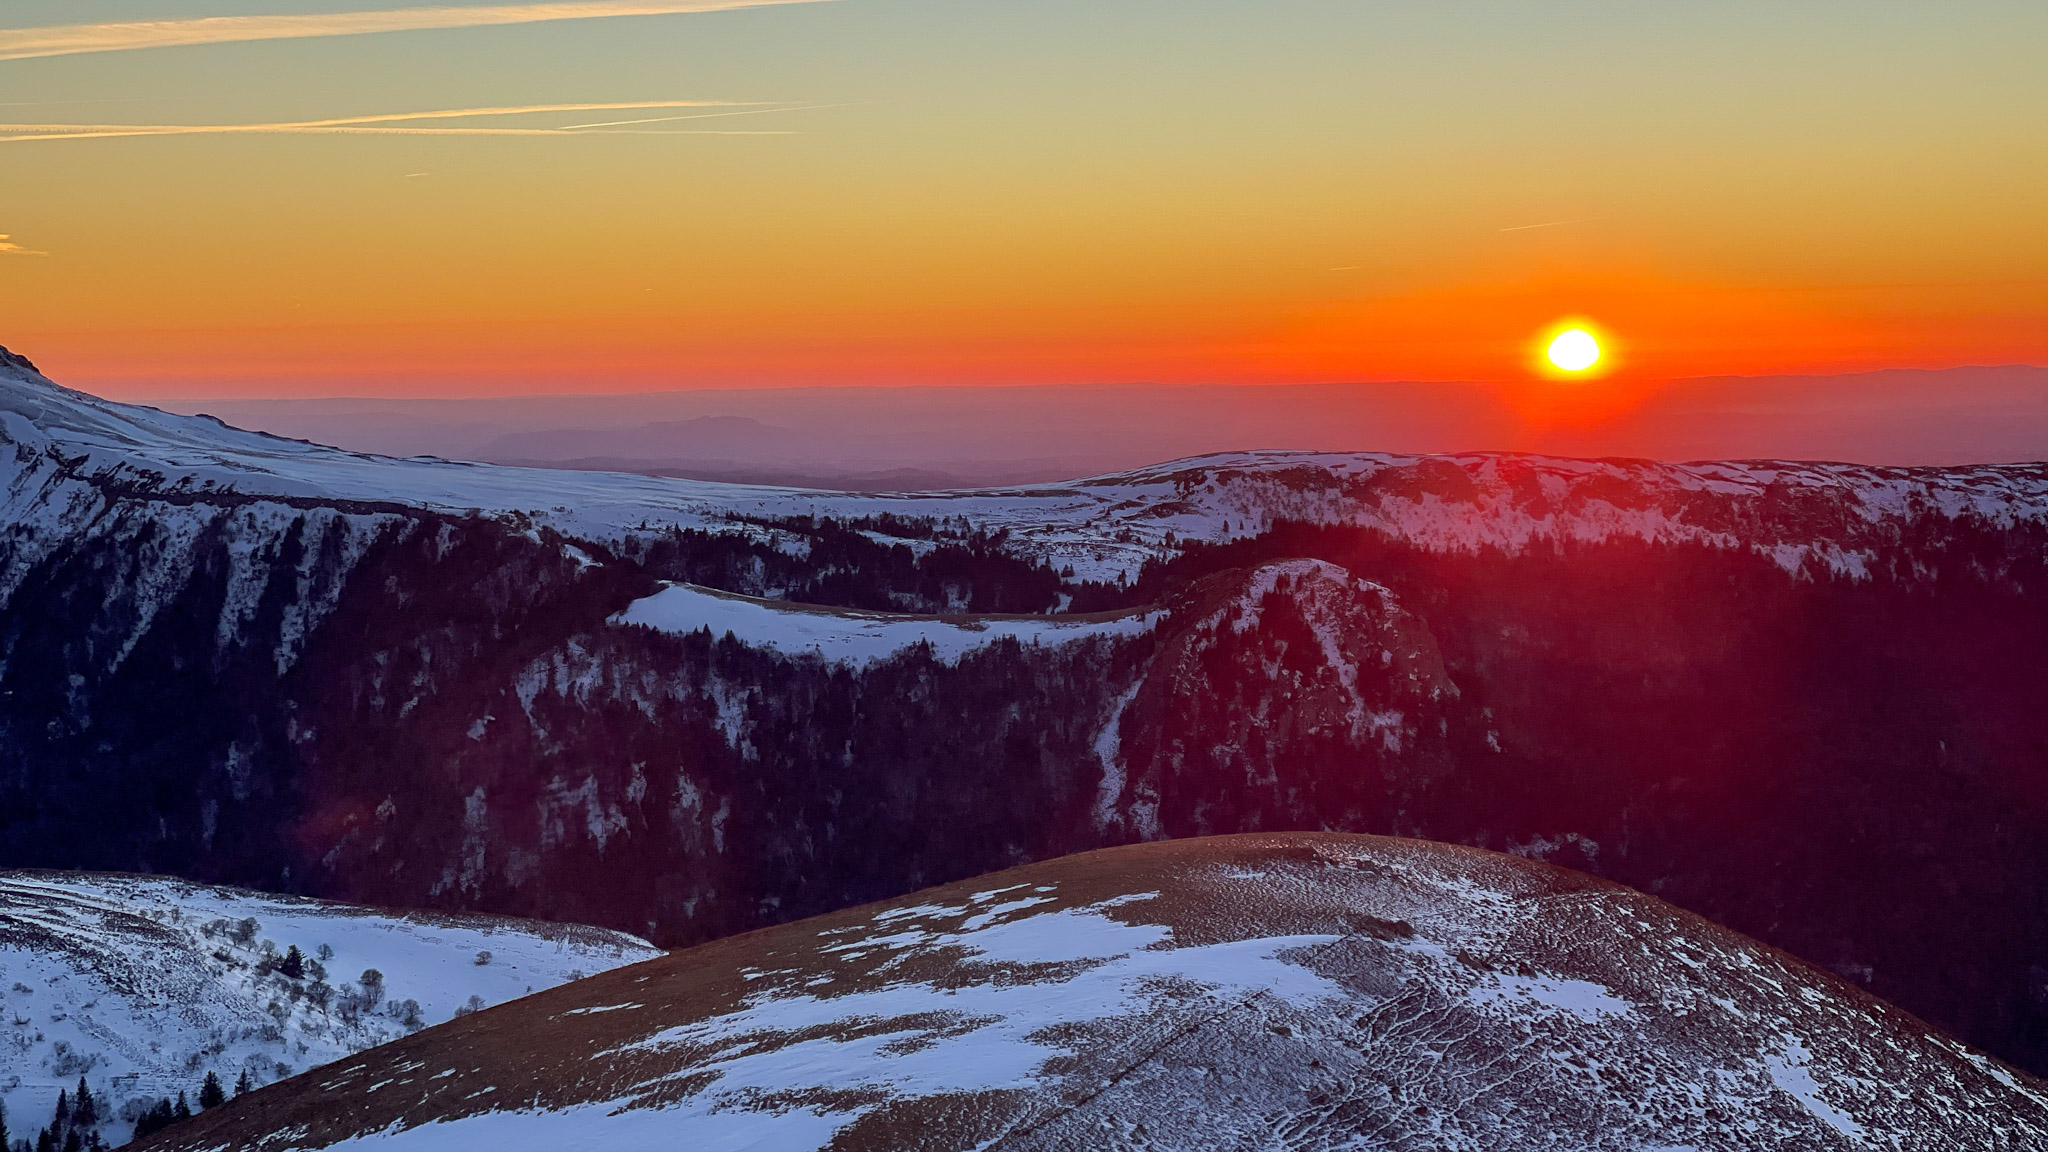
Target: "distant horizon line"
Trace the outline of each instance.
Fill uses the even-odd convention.
[[[308,395],[199,393],[156,397],[154,403],[391,401],[408,402],[519,400],[584,400],[719,392],[724,393],[890,391],[1000,391],[1086,389],[1155,389],[1159,390],[1226,389],[1256,390],[1389,387],[1473,387],[1493,389],[1529,386],[1529,381],[1513,380],[1388,378],[1380,380],[1180,382],[1138,380],[1043,383],[1001,381],[984,383],[933,382],[813,384],[716,384],[607,391],[527,392],[396,395],[344,393]],[[1934,367],[1901,366],[1833,372],[1720,373],[1627,381],[1637,385],[1666,385],[1714,381],[1835,380],[1877,375],[2020,371],[2048,372],[2048,364],[2012,363],[1971,363]],[[122,403],[153,403],[139,400]]]

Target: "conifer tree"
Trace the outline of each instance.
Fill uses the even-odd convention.
[[[288,977],[295,979],[303,978],[305,974],[305,957],[296,944],[290,946],[285,956],[278,964],[278,970]]]
[[[245,1067],[239,1074],[234,1091],[234,1096],[239,1097],[245,1095],[253,1088],[248,1071]]]
[[[6,1122],[6,1113],[4,1101],[0,1101],[0,1150],[11,1152],[11,1147]]]
[[[62,1145],[62,1152],[83,1152],[83,1140],[78,1129],[74,1127],[67,1132]]]
[[[97,1126],[99,1122],[98,1105],[84,1077],[80,1076],[75,1099],[73,1121],[74,1125],[90,1129]]]
[[[58,1152],[58,1143],[50,1128],[46,1127],[39,1132],[35,1148],[37,1152]]]
[[[136,1122],[133,1132],[133,1140],[140,1140],[171,1125],[177,1119],[170,1098],[161,1098],[142,1116]]]
[[[56,1103],[51,1128],[60,1130],[70,1122],[71,1108],[69,1097],[67,1092],[61,1089]]]
[[[227,1099],[225,1091],[216,1073],[209,1070],[201,1086],[198,1097],[199,1109],[204,1110],[216,1107],[224,1103]]]
[[[175,1111],[175,1117],[180,1120],[189,1119],[193,1114],[186,1095],[181,1089],[178,1095]]]

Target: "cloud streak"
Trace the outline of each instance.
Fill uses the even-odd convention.
[[[6,234],[0,234],[0,256],[19,255],[45,255],[45,253],[33,250],[11,242],[11,237]]]
[[[563,136],[639,134],[769,135],[790,133],[778,130],[760,131],[663,129],[617,130],[614,125],[672,122],[797,110],[801,105],[763,105],[751,102],[713,101],[642,101],[636,102],[553,104],[436,110],[290,122],[188,125],[90,124],[0,124],[0,143],[132,137],[242,134],[436,135],[441,136]],[[645,119],[564,126],[520,127],[485,127],[481,126],[421,127],[417,121],[498,117],[553,113],[666,109],[713,108],[721,110]]]
[[[79,24],[0,30],[0,60],[222,43],[372,34],[387,32],[478,27],[580,19],[701,13],[791,4],[831,2],[824,0],[563,0],[559,2],[470,6],[439,6],[318,14],[228,16],[178,20]]]

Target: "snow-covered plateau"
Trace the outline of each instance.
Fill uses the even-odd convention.
[[[225,1086],[267,1084],[480,1009],[661,954],[642,939],[606,930],[482,916],[401,913],[139,876],[45,872],[0,872],[0,1102],[16,1138],[49,1124],[58,1093],[84,1081],[105,1106],[103,1135],[118,1143],[146,1107],[181,1093],[193,1101],[209,1072]]]
[[[93,509],[84,485],[198,505],[256,501],[344,509],[360,517],[396,507],[517,518],[576,539],[629,550],[635,540],[676,528],[759,535],[749,518],[894,516],[907,521],[962,520],[984,530],[1005,532],[1008,549],[1081,579],[1135,578],[1144,562],[1192,541],[1217,542],[1257,535],[1281,519],[1369,527],[1436,549],[1525,548],[1538,541],[1692,540],[1759,549],[1792,569],[1808,561],[1849,574],[1863,571],[1874,549],[1896,542],[1909,517],[1969,518],[1995,526],[2048,519],[2048,465],[2024,464],[1953,468],[1896,468],[1770,461],[1671,464],[1631,460],[1573,460],[1491,453],[1440,455],[1266,451],[1214,454],[1059,485],[876,495],[737,485],[623,474],[504,467],[425,458],[391,459],[236,429],[212,419],[111,402],[55,385],[20,357],[0,352],[0,439],[16,449],[0,466],[6,482],[4,521],[49,532]]]
[[[2018,1152],[2048,1143],[2048,1088],[1831,976],[1652,898],[1544,864],[1427,842],[1325,834],[1227,836],[1086,853],[675,953],[438,1027],[239,1100],[169,1132],[152,1148],[185,1152],[342,1148],[402,1152],[698,1149],[702,1152],[1090,1149],[1571,1149],[1586,1152],[1908,1149]]]

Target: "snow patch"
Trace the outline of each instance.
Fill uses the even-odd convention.
[[[1103,769],[1093,816],[1093,823],[1098,832],[1106,831],[1115,820],[1127,777],[1122,761],[1120,727],[1122,717],[1143,686],[1142,678],[1124,692],[1113,704],[1092,749]]]
[[[1810,1055],[1800,1041],[1793,1039],[1788,1041],[1782,1055],[1764,1055],[1763,1063],[1772,1082],[1781,1090],[1794,1097],[1808,1112],[1853,1142],[1862,1143],[1865,1135],[1864,1130],[1847,1114],[1827,1102],[1820,1094],[1821,1088],[1809,1069]]]
[[[1517,1016],[1526,1013],[1529,1003],[1567,1013],[1591,1023],[1630,1012],[1633,1006],[1599,984],[1583,980],[1512,976],[1499,976],[1491,983],[1475,987],[1468,995],[1474,1002],[1503,1009]]]
[[[1016,978],[955,987],[908,981],[832,997],[778,990],[761,993],[735,1012],[653,1034],[613,1052],[689,1049],[706,1055],[692,1062],[692,1078],[709,1071],[716,1079],[668,1112],[680,1132],[715,1116],[722,1125],[753,1115],[765,1148],[817,1149],[868,1109],[862,1106],[831,1114],[829,1127],[814,1114],[762,1110],[759,1102],[787,1094],[862,1093],[896,1099],[1042,1085],[1055,1078],[1046,1065],[1073,1050],[1060,1038],[1092,1024],[1144,1013],[1167,995],[1162,989],[1201,987],[1219,1009],[1255,994],[1307,1008],[1345,995],[1338,985],[1284,957],[1341,939],[1327,934],[1269,937],[1190,947],[1173,947],[1171,929],[1151,923],[1130,924],[1104,914],[1111,907],[1156,895],[1146,894],[992,923],[984,912],[951,931],[898,929],[842,944],[849,960],[873,949],[959,949],[977,962],[1027,967]],[[895,910],[894,920],[937,918],[964,912],[954,905]],[[1037,896],[988,910],[1019,910]],[[662,1087],[658,1081],[641,1085],[636,1095]],[[779,1045],[778,1039],[801,1035],[809,1038]]]
[[[501,1111],[367,1134],[332,1145],[335,1149],[371,1146],[396,1152],[472,1152],[483,1147],[495,1152],[555,1152],[601,1148],[608,1152],[677,1152],[676,1119],[672,1112],[642,1109],[622,1110],[609,1103],[556,1110]],[[852,1117],[803,1107],[779,1113],[751,1111],[712,1112],[694,1116],[688,1146],[690,1152],[780,1152],[784,1149],[823,1147]]]
[[[742,643],[792,656],[813,655],[834,663],[863,667],[926,644],[939,661],[953,665],[969,653],[1008,638],[1029,646],[1051,646],[1092,639],[1137,636],[1154,627],[1162,613],[1142,612],[1079,620],[1057,617],[928,617],[802,606],[738,595],[689,584],[672,584],[662,590],[633,602],[610,622],[684,634],[707,628],[715,636],[730,635]]]

